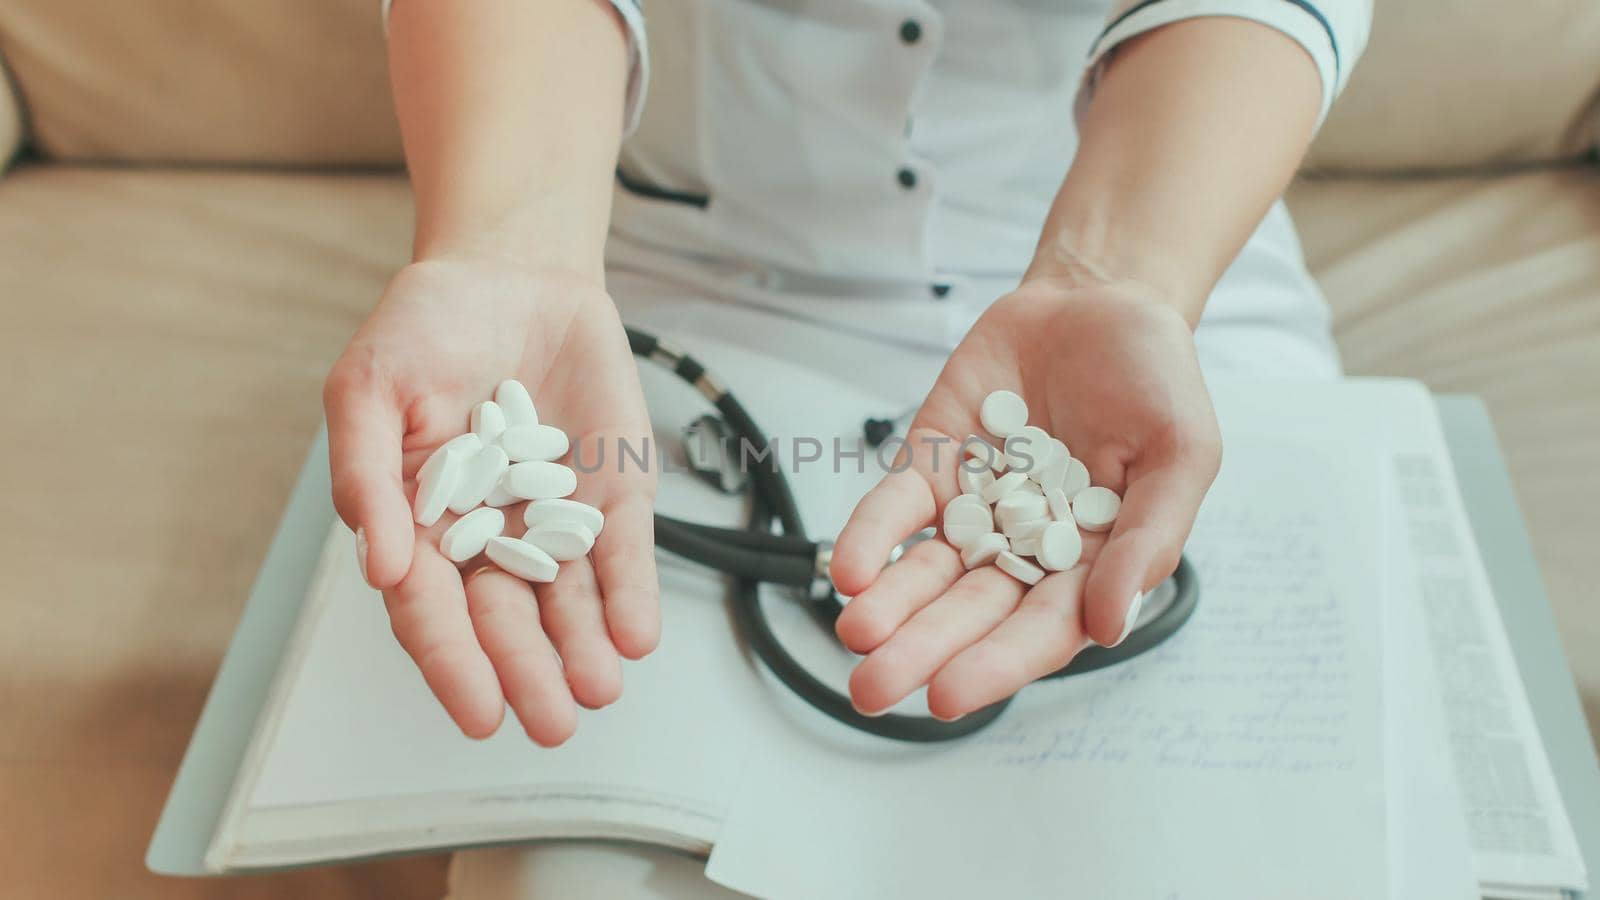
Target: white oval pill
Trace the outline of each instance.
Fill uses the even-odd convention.
[[[1076,565],[1081,557],[1082,547],[1082,539],[1075,524],[1066,521],[1051,523],[1039,537],[1039,549],[1035,556],[1038,563],[1048,571],[1066,571]]]
[[[554,581],[559,568],[556,561],[545,551],[522,540],[501,536],[489,538],[485,551],[488,558],[509,573],[531,582],[548,583]]]
[[[417,472],[417,489],[413,504],[414,520],[424,527],[430,527],[438,521],[448,506],[460,482],[466,453],[454,450],[447,443],[434,452]]]
[[[529,425],[538,424],[539,420],[531,395],[521,383],[514,379],[506,379],[496,388],[493,399],[501,407],[507,427],[519,425]]]
[[[442,536],[439,545],[441,553],[452,562],[462,563],[483,552],[489,540],[501,533],[505,524],[505,514],[496,508],[480,508],[470,512],[451,525]]]
[[[523,540],[543,550],[559,563],[584,557],[594,545],[595,536],[588,528],[574,522],[557,520],[540,524],[532,528],[523,536]]]
[[[474,407],[470,416],[470,431],[486,444],[494,442],[506,428],[506,419],[501,407],[493,400],[481,402]]]
[[[993,562],[999,554],[1009,549],[1009,542],[1003,535],[991,532],[974,539],[960,552],[964,568],[971,569]]]
[[[993,471],[985,465],[980,465],[982,460],[968,458],[957,465],[957,482],[963,493],[982,497],[983,492],[996,481]]]
[[[1044,576],[1044,571],[1037,566],[1012,552],[1006,551],[998,554],[994,562],[1003,572],[1030,586],[1037,584]]]
[[[569,499],[556,498],[537,500],[531,503],[525,508],[523,517],[525,525],[531,529],[547,522],[563,521],[572,522],[583,526],[596,536],[603,530],[604,516],[600,510],[582,502]]]
[[[945,538],[952,545],[963,548],[983,535],[994,531],[994,523],[988,506],[979,499],[969,494],[961,494],[951,500],[946,506],[943,513],[943,530]]]
[[[1007,472],[986,488],[980,497],[983,501],[989,503],[996,503],[1006,496],[1021,489],[1023,485],[1028,484],[1029,480],[1024,472]]]
[[[486,446],[464,462],[457,487],[449,504],[449,509],[459,515],[467,513],[482,504],[498,483],[508,466],[506,453],[497,446]]]
[[[500,508],[521,502],[521,499],[509,493],[498,480],[483,501],[486,506]]]
[[[479,452],[483,448],[483,443],[474,433],[468,432],[457,436],[441,444],[428,458],[423,464],[423,468],[427,467],[440,457],[447,454],[454,454],[464,460]]]
[[[996,504],[994,513],[997,521],[1004,527],[1026,521],[1046,519],[1049,514],[1048,504],[1044,496],[1018,491],[1002,497]]]
[[[1108,530],[1114,522],[1120,509],[1120,498],[1109,489],[1101,486],[1091,486],[1079,492],[1073,498],[1071,504],[1074,517],[1078,526],[1090,532],[1102,532]]]
[[[565,432],[552,426],[540,424],[510,426],[500,434],[500,445],[513,462],[538,461],[553,461],[565,455],[569,448],[569,440]]]
[[[984,428],[992,434],[1003,439],[1012,436],[1026,426],[1028,418],[1028,408],[1023,399],[1017,394],[1008,390],[1001,390],[990,393],[981,404],[979,415],[980,421]]]
[[[1060,487],[1070,501],[1078,493],[1090,486],[1090,475],[1085,465],[1079,460],[1074,458],[1069,460],[1063,481]]]
[[[1030,478],[1037,480],[1036,473],[1051,460],[1052,439],[1047,432],[1035,426],[1026,426],[1006,440],[1005,444],[1010,470],[1028,473]]]
[[[989,442],[976,435],[968,435],[962,444],[964,457],[979,459],[987,465],[997,474],[1005,472],[1008,467],[1008,461],[1004,452]]]
[[[564,497],[576,490],[576,474],[572,469],[556,463],[543,461],[530,461],[513,464],[505,471],[501,483],[508,493],[521,499],[538,500]]]

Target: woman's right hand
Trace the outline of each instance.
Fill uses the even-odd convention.
[[[363,574],[384,596],[394,633],[450,716],[467,736],[483,739],[497,730],[508,702],[530,738],[548,747],[565,741],[575,730],[578,705],[600,708],[620,696],[621,657],[638,658],[654,649],[660,633],[652,515],[656,473],[619,465],[618,440],[638,447],[651,433],[636,366],[614,304],[599,281],[568,272],[535,269],[492,256],[416,262],[399,272],[328,375],[324,393],[335,504],[344,523],[356,531]],[[438,537],[455,517],[449,514],[430,529],[415,526],[411,507],[416,469],[439,444],[467,430],[468,412],[506,378],[519,378],[533,395],[541,420],[564,429],[589,463],[603,441],[606,465],[580,474],[575,498],[603,510],[606,524],[589,558],[563,564],[559,580],[536,587],[476,560],[461,571],[438,551]],[[521,505],[507,508],[508,520],[520,524]]]

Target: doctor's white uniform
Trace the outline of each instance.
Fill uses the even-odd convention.
[[[1224,16],[1253,20],[1298,42],[1320,74],[1324,115],[1365,47],[1371,0],[1129,0],[1110,7],[1108,0],[656,0],[591,0],[612,3],[628,26],[631,70],[607,261],[608,286],[626,319],[691,343],[696,332],[821,364],[860,367],[862,348],[941,361],[990,302],[1017,285],[1075,149],[1074,109],[1092,94],[1096,73],[1121,42],[1150,29],[1191,17]],[[1281,201],[1274,206],[1211,296],[1196,335],[1205,373],[1329,378],[1340,372],[1325,305],[1306,269],[1292,223]],[[471,900],[734,896],[704,880],[698,861],[661,851],[603,845],[560,844],[458,853],[451,871],[451,898]]]

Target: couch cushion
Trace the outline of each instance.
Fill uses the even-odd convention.
[[[1311,264],[1335,310],[1336,334],[1348,372],[1419,377],[1435,391],[1481,394],[1493,416],[1563,637],[1592,722],[1600,724],[1600,608],[1594,604],[1594,560],[1600,541],[1600,261],[1600,169],[1586,168],[1488,178],[1423,180],[1311,181],[1296,185],[1289,197]]]
[[[1600,5],[1590,0],[1557,0],[1538,4],[1506,3],[1501,0],[1378,0],[1370,45],[1329,117],[1308,159],[1309,168],[1346,171],[1433,170],[1571,159],[1593,150],[1600,139],[1595,105],[1600,84]]]
[[[435,900],[443,894],[443,858],[434,857],[218,883],[156,879],[142,872],[143,849],[317,422],[324,371],[393,270],[407,259],[410,203],[402,182],[384,178],[106,172],[23,166],[0,181],[0,355],[6,374],[5,426],[0,431],[0,793],[0,895],[35,897],[396,897]]]
[[[401,152],[389,105],[378,0],[166,0],[154,3],[108,3],[95,0],[8,0],[0,6],[0,50],[12,65],[32,113],[34,142],[56,158],[311,164],[398,163]],[[1362,170],[1445,167],[1569,157],[1596,143],[1592,115],[1585,115],[1600,79],[1600,5],[1590,0],[1553,0],[1537,7],[1490,0],[1408,0],[1377,3],[1377,21],[1366,57],[1330,118],[1310,160],[1314,166]]]

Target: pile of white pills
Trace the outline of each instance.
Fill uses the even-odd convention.
[[[1038,583],[1048,571],[1066,571],[1077,565],[1083,548],[1079,529],[1099,533],[1111,528],[1121,505],[1119,496],[1105,487],[1092,486],[1085,464],[1072,457],[1066,444],[1037,427],[1028,424],[1029,411],[1023,399],[1014,392],[1003,390],[988,394],[979,410],[982,427],[1001,441],[1002,450],[975,434],[963,441],[963,459],[956,469],[961,492],[943,510],[942,530],[946,541],[961,551],[963,564],[969,569],[991,563],[1029,586]]]
[[[545,583],[555,580],[559,563],[587,556],[603,526],[603,514],[594,507],[567,498],[577,487],[575,470],[558,462],[569,451],[569,438],[561,429],[540,422],[529,391],[517,380],[506,380],[497,387],[493,399],[479,404],[471,411],[469,431],[443,443],[419,469],[413,509],[415,521],[424,528],[434,525],[447,509],[461,516],[441,536],[440,551],[458,565],[482,554],[505,571],[529,581]],[[505,536],[506,518],[501,508],[523,501],[531,501],[524,510],[525,533],[519,538]]]

